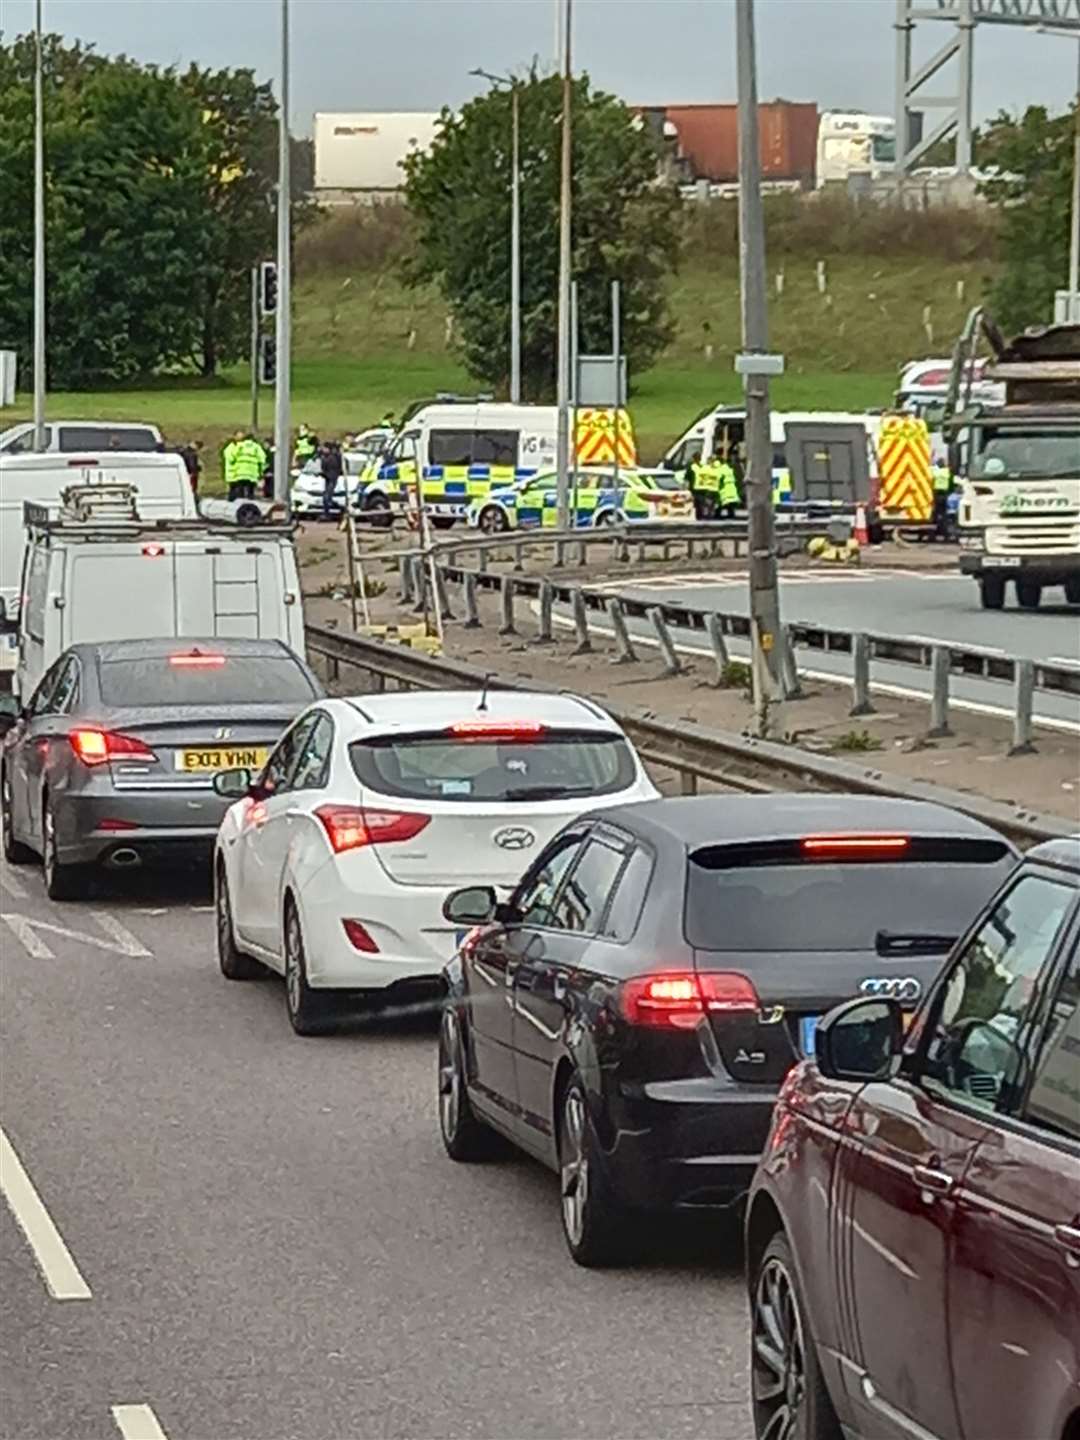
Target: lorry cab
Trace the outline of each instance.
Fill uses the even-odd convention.
[[[29,696],[46,670],[67,647],[78,642],[166,637],[219,636],[280,639],[301,657],[305,653],[301,594],[291,526],[277,523],[243,529],[196,519],[144,519],[133,506],[129,489],[126,510],[113,489],[88,496],[81,486],[67,490],[59,511],[28,502],[25,515],[27,541],[23,563],[15,688],[21,697]],[[113,502],[113,514],[101,513]]]
[[[167,518],[196,519],[198,510],[184,463],[179,455],[144,451],[112,453],[85,449],[69,455],[61,453],[0,453],[0,617],[5,631],[0,636],[0,672],[14,670],[17,641],[16,628],[25,537],[24,506],[28,502],[47,507],[58,507],[64,490],[72,486],[93,487],[130,486],[138,499],[139,513],[146,521]]]
[[[852,412],[770,412],[773,486],[779,509],[815,507],[824,511],[851,508],[862,502],[870,510],[875,506],[878,475],[876,440],[882,416]],[[702,412],[659,463],[664,468],[681,474],[692,463],[715,453],[730,461],[741,483],[745,466],[745,408],[720,406]],[[787,471],[791,482],[790,500],[779,501],[781,473]]]
[[[437,525],[447,526],[465,517],[471,504],[496,489],[555,467],[558,408],[480,400],[443,400],[416,408],[405,417],[401,430],[382,455],[370,463],[359,479],[355,501],[361,512],[387,515],[407,500],[408,487],[420,480],[425,506]],[[621,467],[634,467],[637,457],[631,420],[625,409],[581,408],[577,413],[576,452],[580,465],[612,464],[617,452]]]
[[[818,129],[816,176],[818,189],[830,183],[846,183],[850,175],[864,174],[875,180],[894,172],[896,161],[896,127],[894,118],[850,111],[826,111],[821,114]]]

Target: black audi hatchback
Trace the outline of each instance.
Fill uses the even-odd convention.
[[[449,966],[439,1045],[438,1112],[445,1149],[457,1161],[489,1155],[497,1131],[559,1172],[563,1227],[572,1257],[583,1266],[630,1259],[639,1229],[633,1220],[649,1210],[730,1205],[747,1190],[765,1140],[777,1089],[792,1064],[812,1050],[816,1023],[835,1003],[858,994],[893,996],[912,1011],[959,934],[1018,860],[1011,843],[975,820],[935,805],[873,797],[789,795],[669,799],[618,808],[573,821],[547,845],[506,901],[485,885],[455,891],[445,902],[444,916],[462,931],[459,951]]]

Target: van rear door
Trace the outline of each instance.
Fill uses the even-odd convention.
[[[174,635],[176,631],[176,584],[173,545],[153,541],[142,544],[119,543],[79,544],[55,548],[67,550],[66,575],[62,590],[61,650],[72,643]]]

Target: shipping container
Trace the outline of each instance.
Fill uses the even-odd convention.
[[[686,163],[683,179],[726,183],[738,179],[738,116],[735,104],[641,107],[640,112],[654,132],[675,133],[679,154]],[[777,101],[759,104],[759,152],[763,180],[796,181],[809,189],[814,183],[818,125],[817,104]]]
[[[439,115],[435,112],[414,112],[362,113],[317,113],[314,118],[315,186],[317,191],[356,191],[370,193],[394,193],[405,184],[400,162],[411,152],[428,148],[435,137]]]

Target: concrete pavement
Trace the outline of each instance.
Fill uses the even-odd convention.
[[[0,867],[0,992],[4,998],[2,1127],[90,1293],[89,1299],[54,1300],[8,1204],[0,1204],[0,1280],[6,1300],[0,1359],[0,1438],[10,1440],[366,1440],[370,1437],[749,1437],[746,1310],[731,1226],[660,1225],[656,1257],[638,1269],[592,1274],[575,1268],[563,1250],[554,1177],[521,1157],[477,1167],[454,1166],[443,1154],[436,1123],[434,1031],[430,1023],[371,1022],[327,1039],[300,1040],[289,1031],[278,980],[230,985],[216,971],[207,893],[143,884],[63,907],[46,901],[36,869]]]

